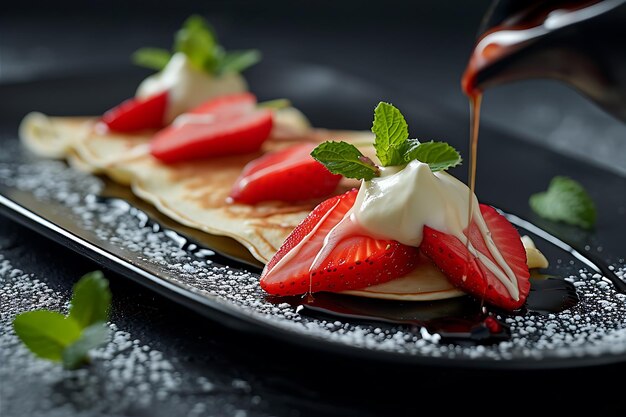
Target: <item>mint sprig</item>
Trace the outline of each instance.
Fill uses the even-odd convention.
[[[451,146],[444,142],[436,142],[432,141],[423,143],[416,139],[409,139],[408,126],[404,117],[398,109],[389,103],[380,102],[375,109],[372,131],[375,135],[374,146],[378,158],[383,166],[405,165],[414,160],[418,160],[429,165],[433,172],[449,169],[460,164],[462,160],[459,153]],[[354,145],[344,142],[337,142],[327,141],[316,147],[311,153],[312,157],[324,165],[330,172],[350,178],[370,180],[374,177],[380,175],[380,168],[372,161],[363,155]]]
[[[13,321],[13,327],[20,340],[36,355],[42,358],[62,363],[67,369],[73,369],[88,361],[88,352],[93,349],[107,342],[109,337],[109,329],[106,325],[110,307],[111,296],[108,286],[108,282],[100,271],[95,271],[82,277],[74,287],[70,307],[70,313],[66,316],[57,312],[46,310],[38,310],[18,314]]]
[[[160,71],[165,67],[174,53],[184,53],[195,67],[213,75],[222,75],[228,73],[238,73],[261,61],[261,53],[257,50],[226,51],[219,43],[214,30],[204,18],[198,15],[191,15],[183,24],[181,28],[175,33],[173,46],[171,52],[161,48],[141,48],[132,55],[133,62],[137,65]]]
[[[548,220],[562,222],[587,229],[591,229],[595,225],[597,214],[595,204],[582,185],[576,181],[568,177],[562,176],[555,176],[551,181],[546,191],[534,194],[529,198],[529,204],[533,211],[542,217]]]

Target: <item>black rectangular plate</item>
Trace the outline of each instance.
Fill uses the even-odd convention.
[[[4,214],[188,307],[241,331],[266,334],[296,345],[304,345],[335,354],[393,363],[500,368],[549,368],[607,363],[626,360],[626,339],[612,339],[624,344],[623,350],[583,343],[582,350],[544,350],[538,344],[501,349],[493,345],[484,348],[465,347],[452,355],[446,347],[433,342],[420,342],[424,335],[401,326],[388,326],[385,337],[377,336],[376,325],[348,322],[335,326],[333,318],[300,316],[290,305],[272,302],[265,297],[257,282],[261,265],[236,243],[228,239],[207,235],[182,226],[162,215],[124,189],[105,179],[83,174],[69,168],[63,162],[37,160],[18,145],[17,128],[22,116],[31,111],[70,116],[99,114],[132,94],[146,72],[131,70],[122,73],[92,75],[0,86],[0,94],[11,99],[0,102],[0,127],[2,146],[0,161],[0,208]],[[625,251],[623,238],[626,234],[626,180],[607,171],[563,156],[486,126],[481,130],[477,193],[482,201],[532,221],[580,248],[586,255],[597,256],[615,268],[620,268]],[[411,134],[423,140],[446,140],[467,156],[467,115],[460,115],[419,100],[402,91],[389,90],[328,68],[290,62],[268,62],[246,73],[251,89],[262,100],[285,97],[305,113],[316,126],[344,129],[368,129],[371,123],[373,107],[381,100],[394,103],[407,117]],[[532,215],[527,204],[529,195],[545,188],[553,175],[568,175],[583,183],[598,205],[599,223],[591,233],[543,222]],[[536,238],[537,245],[556,263],[549,272],[564,276],[574,275],[587,266],[566,252]],[[600,323],[610,336],[626,325],[626,313],[621,318]],[[588,314],[599,309],[596,304],[582,300],[574,314]],[[466,177],[465,168],[456,168],[452,173],[464,181]],[[614,298],[620,304],[617,312],[626,311],[623,300]],[[543,317],[531,316],[541,326]]]

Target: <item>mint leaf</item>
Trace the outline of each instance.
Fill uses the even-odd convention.
[[[62,354],[62,358],[64,366],[69,369],[74,369],[87,361],[89,351],[98,347],[109,341],[109,328],[102,322],[98,322],[85,328],[80,336],[80,338],[66,348],[65,349]]]
[[[370,159],[366,157],[353,145],[342,141],[338,142],[328,141],[319,145],[311,152],[311,156],[322,164],[333,174],[340,174],[348,178],[371,180],[375,176],[379,176],[379,169]]]
[[[556,176],[551,181],[547,191],[534,194],[530,197],[529,202],[531,208],[540,216],[552,221],[558,221],[588,229],[592,228],[596,220],[596,210],[594,202],[589,196],[584,188],[579,183],[572,179],[564,176]]]
[[[132,60],[136,65],[159,71],[163,69],[166,66],[170,59],[172,54],[164,49],[147,47],[145,48],[141,48],[133,53]]]
[[[432,141],[421,143],[416,139],[409,139],[407,147],[403,157],[405,162],[409,162],[413,160],[419,160],[420,162],[427,163],[433,172],[444,170],[457,166],[463,161],[457,150],[445,142],[436,142]]]
[[[257,50],[246,50],[242,51],[237,51],[225,52],[218,65],[217,72],[221,74],[230,73],[238,73],[258,63],[261,59],[261,53]]]
[[[376,135],[374,145],[377,156],[383,166],[400,165],[404,163],[403,155],[406,141],[408,137],[408,126],[401,112],[395,107],[388,103],[380,102],[375,109],[373,125],[371,130]]]
[[[197,15],[191,15],[184,23],[182,28],[175,34],[174,51],[184,53],[193,65],[210,73],[216,73],[218,62],[218,54],[223,53],[217,43],[213,30],[206,21],[205,19]]]
[[[266,108],[278,110],[290,107],[292,105],[290,100],[288,99],[283,98],[279,99],[275,99],[257,103],[257,107],[262,108]]]
[[[95,271],[83,276],[74,287],[69,316],[65,316],[57,312],[42,310],[27,312],[17,315],[13,322],[13,327],[17,335],[28,348],[37,356],[54,361],[63,361],[64,367],[73,368],[87,361],[88,351],[104,343],[108,340],[109,329],[104,323],[108,318],[111,296],[108,286],[108,282],[100,271]]]
[[[28,312],[22,313],[16,316],[13,322],[13,326],[16,333],[22,342],[36,355],[42,358],[58,361],[62,359],[64,349],[80,338],[81,332],[80,326],[73,319],[69,319],[57,312],[42,310]]]
[[[108,314],[111,302],[111,294],[108,286],[108,282],[104,277],[101,271],[95,271],[85,275],[75,284],[71,301],[69,313],[69,317],[76,321],[81,329],[85,328],[97,322],[104,322],[108,320]]]

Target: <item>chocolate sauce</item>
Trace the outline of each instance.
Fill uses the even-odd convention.
[[[573,307],[580,301],[573,284],[561,278],[552,277],[544,278],[531,278],[531,289],[524,307],[516,312],[489,311],[477,300],[469,296],[433,301],[408,301],[382,300],[332,293],[318,293],[310,297],[268,298],[268,300],[278,302],[287,302],[293,305],[300,314],[322,319],[331,320],[335,317],[376,326],[387,324],[408,326],[410,330],[420,334],[424,329],[430,334],[437,334],[442,342],[460,344],[485,344],[494,343],[510,339],[511,335],[508,327],[494,316],[508,316],[524,315],[531,312],[542,314],[558,313]]]
[[[425,331],[440,338],[442,342],[465,344],[487,344],[510,339],[510,332],[507,326],[496,319],[494,315],[481,308],[479,302],[467,296],[444,300],[430,301],[409,301],[383,300],[333,293],[318,293],[310,297],[298,297],[282,298],[276,301],[291,303],[300,314],[322,319],[332,320],[340,318],[376,326],[395,325],[405,325],[412,331],[418,333]]]
[[[469,96],[470,102],[470,159],[468,171],[468,186],[469,190],[468,203],[468,214],[467,219],[468,223],[467,232],[468,239],[466,244],[467,250],[467,265],[470,265],[475,262],[469,249],[470,243],[469,235],[472,236],[472,227],[474,227],[474,223],[472,220],[474,207],[473,202],[475,191],[477,160],[478,144],[478,140],[480,121],[480,112],[482,100],[482,94],[477,91],[473,95]],[[464,280],[468,273],[468,269],[466,265],[464,272]],[[481,262],[474,263],[480,267]]]
[[[554,277],[550,277],[545,279],[531,279],[531,288],[526,302],[522,310],[543,314],[558,313],[573,307],[579,302],[579,297],[573,284],[561,278]]]

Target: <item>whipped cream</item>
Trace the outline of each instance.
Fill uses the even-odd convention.
[[[162,71],[147,78],[138,86],[136,97],[145,98],[168,90],[168,104],[165,123],[170,124],[176,117],[210,99],[217,96],[247,91],[247,85],[243,77],[236,73],[229,73],[219,76],[214,76],[196,68],[183,53],[175,53]]]

